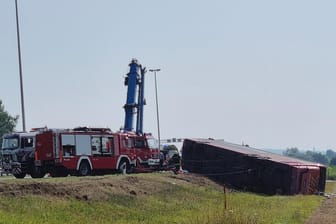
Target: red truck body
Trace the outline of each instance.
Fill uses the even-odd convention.
[[[159,155],[159,151],[154,143],[155,141],[150,134],[146,134],[139,136],[132,132],[122,132],[112,133],[109,129],[89,128],[78,128],[80,129],[62,130],[54,130],[50,129],[42,132],[36,135],[35,155],[35,168],[42,174],[49,173],[53,176],[64,176],[68,174],[89,175],[93,172],[113,171],[126,172],[131,172],[141,168],[150,168],[154,169],[160,165]]]

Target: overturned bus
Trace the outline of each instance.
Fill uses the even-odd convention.
[[[288,195],[299,194],[312,194],[324,192],[326,179],[326,167],[320,164],[301,160],[271,153],[246,146],[226,142],[222,140],[202,139],[185,139],[182,148],[182,168],[190,172],[197,173],[207,176],[217,181],[239,189],[272,195],[273,194],[284,194]]]

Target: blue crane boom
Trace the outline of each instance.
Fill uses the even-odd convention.
[[[129,64],[130,68],[130,72],[126,75],[125,80],[125,84],[127,87],[127,96],[126,103],[124,106],[125,112],[125,116],[124,131],[134,131],[134,115],[137,114],[136,129],[136,134],[143,134],[143,109],[145,104],[144,93],[144,89],[145,77],[146,69],[141,66],[136,59],[132,59],[131,63]],[[138,99],[135,97],[138,96]]]

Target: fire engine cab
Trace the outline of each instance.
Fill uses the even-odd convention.
[[[7,173],[12,173],[15,177],[20,178],[26,176],[22,174],[22,170],[31,170],[31,167],[29,167],[29,164],[33,164],[34,160],[35,143],[35,139],[37,132],[33,131],[28,133],[19,132],[7,134],[3,136],[3,139],[1,153],[1,161],[2,169]],[[34,176],[33,172],[31,176]]]

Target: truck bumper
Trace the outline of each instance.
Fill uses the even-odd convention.
[[[151,166],[159,166],[160,164],[160,159],[148,159],[148,165]]]

